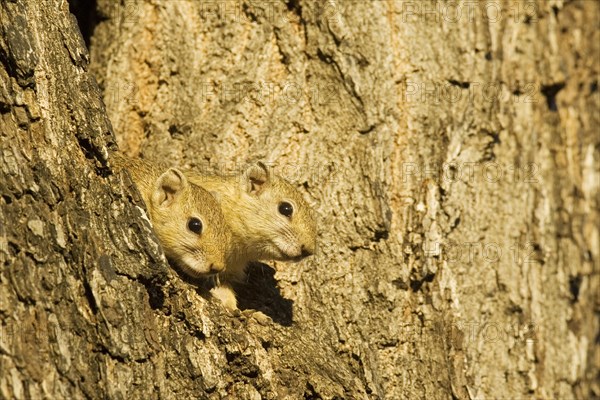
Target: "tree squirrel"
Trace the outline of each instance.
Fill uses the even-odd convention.
[[[298,261],[314,253],[316,245],[316,217],[314,212],[295,187],[281,177],[271,174],[263,163],[259,162],[252,165],[240,174],[231,176],[208,175],[196,173],[188,173],[188,179],[193,183],[215,193],[219,200],[224,217],[232,231],[232,248],[228,255],[225,270],[218,274],[219,285],[211,290],[212,295],[222,301],[226,307],[233,310],[237,308],[237,301],[230,283],[242,281],[245,277],[245,269],[249,262],[261,260]]]
[[[214,197],[206,190],[190,182],[179,169],[159,166],[140,159],[131,159],[119,153],[113,153],[110,158],[117,171],[127,169],[143,198],[156,235],[162,246],[166,256],[187,274],[193,277],[205,276],[223,271],[226,265],[227,253],[231,247],[231,231],[226,223],[220,207]]]

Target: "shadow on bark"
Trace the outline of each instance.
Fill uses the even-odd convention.
[[[234,288],[238,296],[238,305],[241,310],[251,309],[259,311],[272,318],[273,321],[283,326],[291,326],[293,318],[293,301],[283,297],[277,285],[274,269],[265,264],[259,263],[251,263],[247,269],[248,277],[246,283],[236,285]]]
[[[97,7],[97,3],[96,0],[69,0],[69,11],[75,16],[83,38],[87,47],[89,48],[92,35],[96,26],[100,21],[101,19],[96,11]]]
[[[274,269],[265,264],[256,262],[257,263],[250,263],[247,269],[247,281],[233,285],[238,302],[238,307],[241,311],[248,310],[252,310],[259,311],[270,317],[274,322],[282,326],[291,326],[293,319],[293,301],[283,297],[278,287]],[[209,301],[214,301],[210,294],[210,289],[214,288],[215,281],[210,278],[191,278],[178,269],[176,265],[172,265],[177,274],[183,281],[196,287],[199,295]]]

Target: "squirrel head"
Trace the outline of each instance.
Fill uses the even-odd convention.
[[[272,174],[263,163],[258,162],[248,167],[238,178],[240,198],[233,206],[242,208],[235,213],[238,217],[235,226],[242,229],[239,234],[245,238],[251,238],[248,250],[251,259],[290,261],[298,261],[315,253],[316,243],[316,216],[310,205],[306,202],[299,191],[291,184],[279,176]]]
[[[206,190],[190,182],[182,172],[176,168],[170,168],[155,181],[149,200],[151,204],[149,208],[155,232],[162,245],[168,259],[174,262],[187,274],[194,277],[218,273],[225,269],[227,253],[231,246],[231,232],[225,221],[219,205],[213,196]]]

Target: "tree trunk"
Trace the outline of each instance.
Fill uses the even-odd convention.
[[[0,398],[443,399],[518,398],[581,399],[600,398],[599,137],[600,2],[592,1],[465,2],[393,1],[148,1],[71,0],[83,37],[66,1],[0,1],[0,108],[2,141],[0,151]],[[319,215],[318,254],[297,264],[253,264],[239,294],[242,313],[233,315],[207,298],[205,289],[170,268],[143,212],[144,206],[128,175],[112,172],[108,152],[116,143],[128,154],[188,168],[233,171],[249,161],[263,160],[310,198]]]

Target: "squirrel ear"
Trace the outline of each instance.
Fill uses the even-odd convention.
[[[171,205],[173,201],[187,185],[187,179],[181,171],[175,168],[170,168],[157,179],[153,194],[152,195],[152,202],[158,206],[167,207]]]
[[[257,194],[268,184],[270,176],[268,169],[262,162],[257,162],[246,169],[246,170],[243,174],[243,182],[246,188],[246,192]]]

